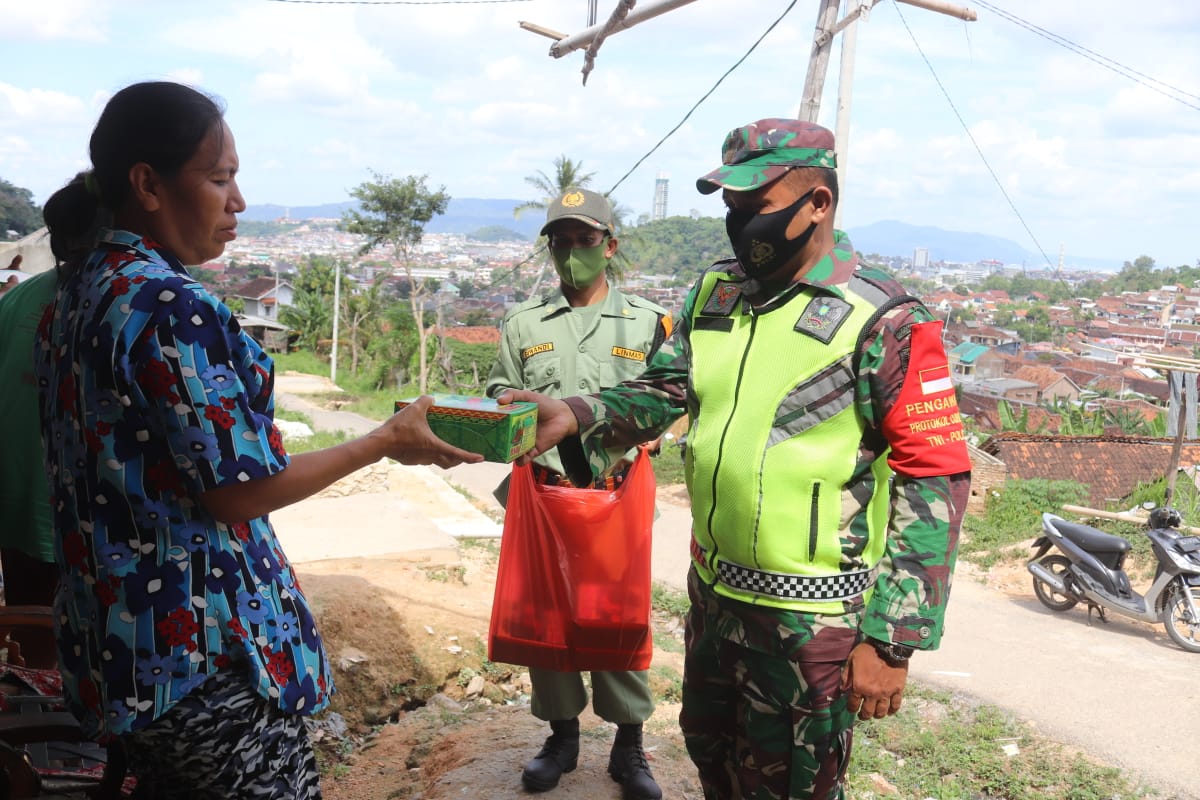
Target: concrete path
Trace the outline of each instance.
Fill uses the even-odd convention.
[[[942,649],[913,657],[911,672],[921,682],[960,692],[1005,709],[1034,724],[1040,732],[1141,777],[1158,787],[1160,800],[1200,800],[1200,760],[1195,753],[1200,721],[1200,657],[1175,648],[1159,626],[1138,625],[1115,617],[1107,625],[1096,620],[1089,625],[1085,610],[1056,614],[1041,607],[1033,596],[1013,598],[985,587],[962,568],[956,578]],[[486,463],[445,470],[412,466],[401,471],[393,491],[366,502],[357,494],[353,503],[374,502],[365,518],[380,521],[369,530],[343,532],[346,518],[335,501],[307,500],[271,515],[286,550],[294,561],[456,546],[455,536],[496,535],[500,525],[464,497],[468,493],[499,519],[501,510],[490,494],[510,467]],[[687,572],[690,513],[686,505],[660,499],[652,555],[653,579],[682,589]],[[306,413],[318,428],[365,432],[376,424],[356,415],[322,411],[301,397],[294,383],[280,379],[279,406]]]
[[[504,510],[491,494],[511,469],[510,465],[484,462],[477,464],[466,464],[447,470],[436,467],[399,467],[392,478],[399,482],[387,495],[357,495],[356,506],[367,504],[372,511],[369,517],[355,511],[354,518],[373,518],[397,526],[392,535],[382,531],[348,531],[345,536],[329,537],[328,530],[343,530],[345,517],[338,499],[310,499],[272,513],[272,520],[291,560],[299,562],[352,555],[369,555],[454,545],[457,537],[499,538]],[[658,503],[659,516],[654,525],[652,552],[652,579],[682,590],[685,586],[689,560],[687,547],[691,523],[690,506],[666,497]],[[313,376],[286,374],[277,376],[277,407],[307,416],[319,431],[344,431],[352,435],[364,435],[379,424],[375,421],[352,412],[328,410],[311,400],[308,395],[339,390],[326,379]],[[429,498],[424,508],[433,518],[422,516],[412,498]],[[353,537],[353,552],[346,552],[349,537]]]

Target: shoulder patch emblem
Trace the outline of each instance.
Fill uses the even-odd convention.
[[[810,336],[824,343],[828,344],[850,314],[852,306],[844,300],[833,297],[822,296],[811,299],[794,327],[796,331]]]
[[[708,298],[700,313],[704,315],[727,316],[731,313],[741,296],[741,288],[729,282],[719,281]]]
[[[553,342],[547,342],[532,346],[521,351],[521,358],[523,362],[526,361],[533,356],[541,353],[553,351],[554,346]]]
[[[647,355],[643,352],[618,346],[614,346],[610,353],[615,357],[641,362],[645,362]]]

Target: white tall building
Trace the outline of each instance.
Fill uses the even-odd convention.
[[[921,269],[929,267],[929,253],[928,248],[915,248],[913,254],[912,265],[914,269]]]
[[[653,220],[658,220],[665,219],[667,215],[668,203],[668,174],[664,172],[659,172],[655,181],[655,188],[653,208],[651,218]]]

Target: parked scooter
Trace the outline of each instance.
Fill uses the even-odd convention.
[[[1086,525],[1067,521],[1051,513],[1043,513],[1043,534],[1032,543],[1037,553],[1026,563],[1038,598],[1047,608],[1064,613],[1083,601],[1106,622],[1106,609],[1146,623],[1162,622],[1172,640],[1188,652],[1200,653],[1200,537],[1181,535],[1182,517],[1173,508],[1158,508],[1150,513],[1146,533],[1157,561],[1154,579],[1144,596],[1133,590],[1123,567],[1131,546],[1127,540]]]

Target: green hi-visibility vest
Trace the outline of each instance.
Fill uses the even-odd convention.
[[[867,466],[857,464],[865,423],[855,407],[856,359],[860,336],[887,297],[863,280],[852,280],[844,298],[806,286],[786,302],[763,313],[748,307],[730,274],[712,270],[703,277],[690,322],[691,384],[699,411],[688,434],[686,477],[693,504],[693,560],[701,577],[722,595],[750,603],[813,613],[842,614],[844,599],[868,595],[874,583],[871,571],[883,554],[887,522],[890,469],[883,454]],[[856,586],[850,593],[824,592],[825,587]],[[816,591],[791,589],[815,584]]]

